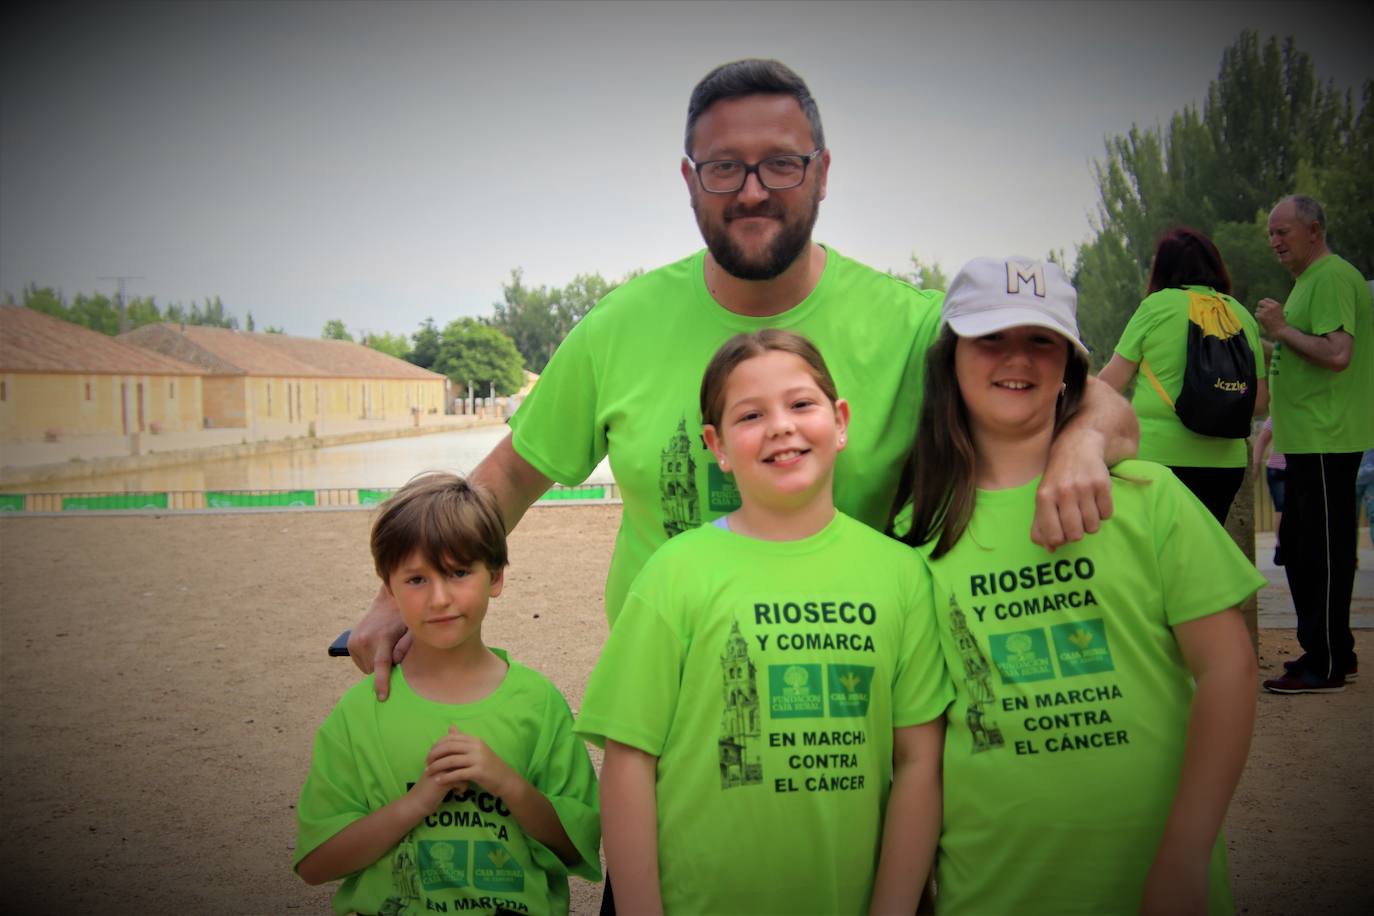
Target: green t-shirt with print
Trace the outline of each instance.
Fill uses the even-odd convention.
[[[1171,399],[1176,400],[1182,388],[1186,362],[1189,320],[1190,292],[1220,298],[1238,321],[1255,357],[1256,378],[1263,378],[1262,350],[1257,321],[1237,300],[1205,286],[1191,286],[1181,289],[1163,289],[1144,298],[1124,330],[1114,352],[1131,362],[1147,364]],[[1171,406],[1163,400],[1145,376],[1143,365],[1137,374],[1132,406],[1140,422],[1139,458],[1174,467],[1244,467],[1248,460],[1246,440],[1201,435],[1184,426]]]
[[[892,730],[937,719],[952,697],[934,626],[928,578],[916,552],[839,513],[824,530],[807,539],[785,542],[758,541],[708,525],[677,537],[656,552],[635,582],[588,684],[576,724],[577,733],[600,745],[608,738],[658,757],[656,798],[661,889],[667,913],[859,913],[866,910],[880,843],[883,811],[891,777]]]
[[[1048,553],[1027,538],[1038,481],[1004,491],[979,491],[970,527],[948,555],[930,563],[943,648],[957,694],[948,716],[944,761],[944,820],[937,863],[937,912],[944,914],[1136,914],[1180,776],[1193,683],[1170,627],[1236,606],[1266,582],[1204,507],[1168,470],[1157,464],[1129,460],[1114,467],[1111,493],[1116,511],[1097,533]],[[1223,839],[1212,849],[1210,913],[1232,913]]]
[[[544,676],[513,662],[499,687],[479,702],[461,705],[438,703],[418,695],[408,686],[402,665],[393,672],[390,700],[377,702],[370,675],[344,695],[316,733],[310,770],[298,803],[295,863],[353,822],[403,796],[424,771],[426,754],[451,726],[479,738],[549,799],[583,860],[571,870],[545,845],[526,836],[503,802],[474,783],[463,793],[453,793],[379,861],[345,878],[332,901],[336,913],[416,914],[435,911],[493,913],[499,908],[535,914],[567,914],[569,907],[568,873],[599,881],[600,824],[597,779],[583,742],[572,734],[572,716],[561,694]]]
[[[1369,285],[1352,264],[1333,254],[1318,259],[1299,276],[1283,308],[1287,323],[1307,334],[1322,335],[1341,329],[1354,337],[1350,364],[1340,373],[1315,365],[1277,342],[1271,358],[1270,377],[1275,451],[1294,454],[1357,452],[1374,447],[1374,407],[1370,406],[1374,387],[1374,312]]]
[[[781,315],[754,319],[727,311],[712,298],[704,283],[704,251],[630,281],[610,293],[575,326],[511,421],[516,451],[544,475],[569,486],[582,482],[608,453],[624,506],[606,589],[607,616],[614,621],[631,581],[656,547],[669,538],[737,508],[739,498],[732,480],[721,472],[702,441],[698,401],[702,373],[717,348],[734,334],[774,327],[802,333],[818,347],[833,374],[839,393],[853,405],[848,448],[837,458],[835,497],[840,510],[876,528],[885,524],[903,463],[911,447],[920,401],[925,352],[936,336],[942,293],[921,291],[827,249],[826,266],[816,287],[804,301]]]

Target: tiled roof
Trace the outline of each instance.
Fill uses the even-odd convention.
[[[255,337],[293,358],[317,367],[332,376],[341,377],[377,378],[430,381],[444,379],[443,375],[417,366],[374,349],[353,342],[266,334]]]
[[[200,368],[22,306],[0,304],[0,371],[159,375],[201,375]]]
[[[209,374],[245,374],[255,376],[281,376],[426,380],[442,380],[443,376],[355,343],[271,334],[248,333],[213,327],[169,324],[144,326],[121,337],[132,342],[198,365]]]
[[[252,376],[290,377],[323,377],[328,374],[318,368],[299,361],[261,342],[267,335],[243,333],[224,328],[164,323],[159,325],[146,325],[120,336],[133,344],[197,364],[208,374],[244,374]]]

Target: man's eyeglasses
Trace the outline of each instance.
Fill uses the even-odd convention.
[[[822,153],[820,148],[804,155],[783,155],[768,157],[753,165],[749,165],[739,160],[711,160],[693,164],[703,190],[712,193],[735,193],[743,187],[749,174],[754,173],[765,189],[779,191],[797,187],[804,181],[808,165]]]

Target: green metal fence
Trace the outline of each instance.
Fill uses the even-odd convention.
[[[0,512],[22,513],[214,510],[339,508],[344,507],[375,507],[395,492],[395,488],[327,488],[312,490],[226,490],[105,493],[0,493]],[[540,503],[593,502],[619,502],[614,485],[586,485],[574,487],[555,485],[539,499]]]

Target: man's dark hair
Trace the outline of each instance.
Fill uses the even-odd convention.
[[[1228,296],[1232,291],[1232,282],[1221,255],[1212,240],[1204,234],[1188,226],[1175,226],[1164,231],[1157,240],[1147,292],[1152,294],[1166,288],[1179,288],[1190,285],[1206,286]]]
[[[693,136],[696,123],[703,113],[718,101],[760,94],[789,95],[796,100],[809,122],[815,148],[819,149],[825,146],[822,125],[817,105],[807,86],[800,76],[784,64],[776,60],[746,59],[721,65],[709,72],[695,87],[690,97],[685,134],[685,150],[688,157],[692,157]]]

